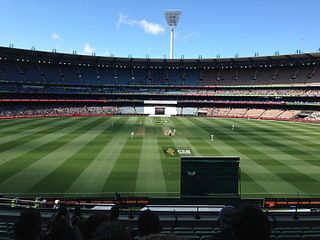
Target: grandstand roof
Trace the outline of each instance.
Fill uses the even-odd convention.
[[[261,56],[234,58],[216,58],[204,59],[200,58],[196,59],[182,59],[137,58],[133,58],[129,57],[127,58],[111,56],[110,57],[104,56],[93,56],[73,54],[66,53],[50,52],[32,50],[20,49],[4,47],[0,47],[0,59],[6,59],[31,62],[47,62],[69,64],[111,64],[113,67],[115,64],[122,65],[120,64],[133,66],[136,65],[160,65],[175,66],[180,65],[200,67],[207,67],[232,66],[252,65],[253,67],[258,65],[265,64],[274,66],[281,65],[291,65],[318,64],[320,63],[320,52],[306,53],[283,55]]]

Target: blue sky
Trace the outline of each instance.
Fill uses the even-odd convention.
[[[276,50],[283,54],[294,53],[297,49],[301,49],[305,52],[314,52],[320,49],[320,19],[319,15],[320,5],[320,0],[170,0],[93,0],[89,1],[79,0],[0,0],[1,7],[0,24],[0,46],[7,46],[12,43],[16,48],[23,48],[30,49],[33,45],[38,50],[50,51],[54,48],[59,52],[66,52],[70,53],[74,50],[81,54],[89,54],[93,51],[98,55],[107,56],[111,54],[127,57],[130,53],[133,57],[161,58],[165,55],[169,57],[169,33],[164,16],[164,9],[178,9],[182,11],[181,18],[175,33],[175,57],[196,58],[200,55],[204,58],[215,58],[218,54],[222,57],[233,57],[237,52],[240,57],[253,56],[256,51],[261,55],[273,55]]]

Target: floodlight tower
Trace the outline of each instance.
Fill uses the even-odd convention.
[[[180,16],[182,12],[179,10],[166,10],[165,13],[165,17],[170,30],[170,59],[173,59],[173,48],[174,34],[174,30],[178,23]]]

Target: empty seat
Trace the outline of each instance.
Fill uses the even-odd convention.
[[[277,236],[281,234],[281,231],[276,230],[272,230],[271,233],[273,235]]]
[[[195,233],[195,235],[200,237],[205,236],[212,235],[216,232],[212,230],[207,231],[209,230],[206,231],[195,231],[194,235]]]
[[[286,235],[301,235],[302,233],[302,231],[300,230],[285,230],[287,231],[282,231],[281,234]]]
[[[139,236],[139,231],[137,227],[133,227],[135,228],[132,228],[131,233],[132,236]]]
[[[310,235],[312,234],[308,235],[303,235],[301,239],[302,240],[319,240],[320,238],[320,234],[316,234]]]
[[[172,227],[162,227],[162,231],[172,231]]]
[[[177,235],[194,235],[194,231],[192,230],[184,230],[186,231],[182,230],[177,230],[179,231],[174,231],[174,234]]]
[[[161,234],[172,234],[172,231],[161,231]]]
[[[9,233],[5,230],[0,230],[0,237],[9,237]]]
[[[185,236],[180,236],[185,240],[200,240],[200,237],[192,235],[189,235]]]
[[[220,231],[220,228],[216,227],[213,229],[213,230],[217,232]]]
[[[174,227],[174,231],[193,231],[193,228],[191,227]]]
[[[193,230],[196,231],[209,231],[213,230],[212,227],[194,227]]]
[[[202,240],[209,240],[213,237],[211,236],[203,236],[199,239]]]
[[[301,235],[293,235],[289,234],[291,235],[279,235],[277,239],[278,240],[301,240]]]
[[[277,227],[275,228],[274,229],[274,230],[281,231],[288,231],[293,229],[290,227]]]
[[[311,227],[294,227],[293,230],[299,230],[304,231],[311,230]]]
[[[319,234],[320,236],[320,230],[306,230],[308,231],[304,231],[303,234],[306,235],[316,235],[314,234],[318,235]]]

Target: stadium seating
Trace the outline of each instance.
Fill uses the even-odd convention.
[[[316,240],[320,239],[320,232],[319,227],[303,226],[305,227],[277,227],[271,230],[271,239],[282,240],[286,239],[287,240],[295,239],[296,240]],[[164,234],[172,234],[180,237],[183,239],[198,239],[202,240],[209,239],[213,234],[218,232],[220,230],[216,227],[209,227],[197,226],[199,223],[194,222],[193,227],[177,227],[163,226],[161,233]],[[9,240],[14,239],[14,222],[5,222],[1,221],[0,224],[0,240]],[[139,232],[137,227],[133,227],[131,231],[132,235],[134,239],[139,239]],[[43,232],[47,231],[48,227],[45,222],[42,226],[42,230]]]

